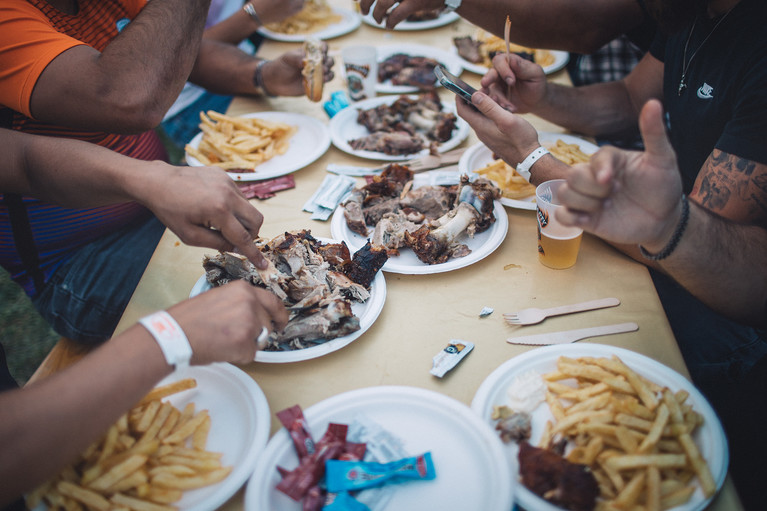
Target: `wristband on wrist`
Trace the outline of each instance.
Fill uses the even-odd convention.
[[[268,97],[276,97],[275,95],[270,93],[266,88],[263,81],[262,67],[269,61],[267,60],[261,60],[257,65],[253,78],[253,82],[256,87],[261,90],[264,95]]]
[[[653,261],[658,261],[667,258],[674,251],[686,229],[689,218],[689,203],[686,195],[682,194],[681,198],[682,206],[682,214],[678,224],[671,238],[664,248],[656,254],[652,254],[639,244],[639,248],[641,255],[646,259]]]
[[[187,367],[192,356],[192,349],[184,332],[172,316],[165,311],[158,311],[139,320],[139,323],[145,327],[154,338],[158,344],[168,364],[172,366],[177,370]]]
[[[518,174],[522,176],[525,180],[529,182],[531,174],[530,169],[540,158],[549,153],[549,151],[540,145],[538,148],[533,151],[521,162],[516,166],[516,170]]]
[[[243,9],[252,19],[258,26],[264,26],[254,7],[250,2],[244,4]]]

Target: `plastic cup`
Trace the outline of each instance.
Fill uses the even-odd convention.
[[[346,80],[349,96],[352,101],[358,101],[375,97],[376,93],[375,89],[377,82],[377,54],[375,46],[355,46],[344,48],[341,53],[345,72]]]
[[[555,219],[555,210],[563,207],[558,201],[557,193],[560,187],[565,183],[564,179],[545,181],[536,188],[537,219],[538,225],[538,254],[539,260],[543,265],[555,269],[564,269],[572,267],[576,262],[581,242],[583,230],[579,228],[564,226]]]

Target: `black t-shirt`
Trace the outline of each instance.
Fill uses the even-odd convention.
[[[714,148],[767,165],[767,38],[762,34],[767,21],[767,3],[762,0],[741,0],[725,18],[710,19],[701,16],[678,33],[665,37],[659,34],[650,49],[651,54],[664,63],[664,105],[668,118],[671,141],[678,156],[685,192],[690,191],[702,165]],[[687,48],[686,88],[680,95],[678,91],[682,73],[685,44]],[[714,29],[718,21],[722,22]]]

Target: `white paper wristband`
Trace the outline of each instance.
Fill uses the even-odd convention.
[[[138,320],[147,329],[157,342],[168,364],[172,366],[177,370],[187,367],[192,356],[192,349],[185,334],[179,325],[167,311],[159,311]]]
[[[523,177],[526,181],[530,181],[531,174],[530,170],[534,163],[538,161],[542,157],[547,154],[549,154],[549,151],[543,147],[539,147],[533,151],[521,162],[517,165],[516,169],[517,173]]]

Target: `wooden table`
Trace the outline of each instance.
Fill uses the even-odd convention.
[[[298,403],[304,408],[343,391],[377,385],[407,385],[437,391],[469,405],[483,379],[503,362],[532,348],[507,344],[508,336],[632,321],[639,325],[639,332],[601,337],[588,341],[627,348],[656,359],[684,375],[688,373],[646,268],[594,237],[585,234],[577,264],[569,270],[551,270],[537,262],[535,212],[506,208],[509,224],[508,236],[497,250],[478,263],[456,271],[431,275],[386,274],[387,299],[378,320],[359,339],[338,351],[316,359],[288,364],[253,363],[242,367],[263,389],[272,413]],[[201,262],[204,254],[212,254],[211,250],[184,246],[172,232],[166,230],[117,328],[118,334],[145,315],[184,300],[203,272]],[[270,238],[288,230],[309,228],[315,236],[330,237],[330,222],[313,221],[301,207],[323,181],[328,163],[370,165],[374,163],[344,153],[333,147],[313,164],[294,173],[296,187],[266,201],[253,201],[266,219],[260,235]],[[362,42],[379,45],[405,41],[450,49],[452,36],[474,34],[475,27],[462,20],[447,26],[423,32],[389,32],[363,24],[356,32],[327,41],[338,65],[341,48]],[[503,322],[502,313],[532,306],[547,307],[611,296],[621,299],[620,307],[583,314],[551,318],[536,326],[512,327]],[[309,103],[305,98],[237,99],[228,112],[236,115],[256,111],[281,110],[299,112],[327,122],[321,103]],[[477,344],[473,352],[448,376],[441,380],[430,375],[431,359],[452,339],[465,339]],[[720,510],[742,509],[730,479],[710,508]],[[264,42],[259,54],[270,58],[297,47],[297,43]],[[540,131],[559,132],[563,130],[533,116],[527,116]],[[242,509],[244,491],[240,491],[225,505],[225,509]],[[325,100],[332,91],[344,88],[338,75],[325,89]],[[479,311],[487,305],[496,311],[486,318],[479,318]],[[465,71],[461,77],[476,85],[480,77]],[[552,80],[568,82],[565,71],[550,76]],[[461,147],[468,147],[478,141],[473,133]],[[452,95],[442,90],[443,100],[453,102]],[[272,434],[281,426],[273,416]]]

